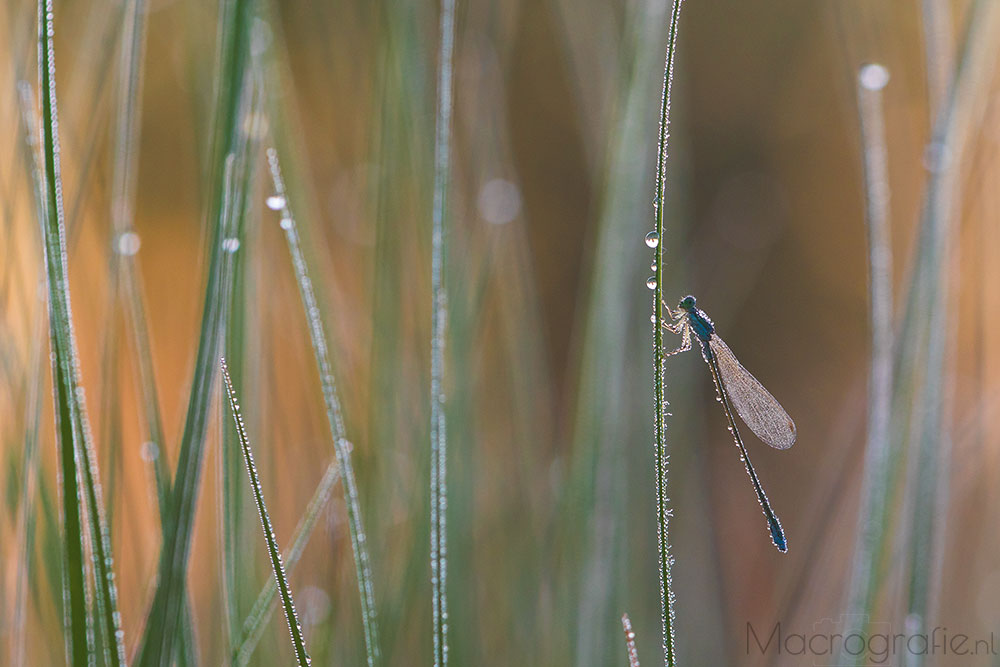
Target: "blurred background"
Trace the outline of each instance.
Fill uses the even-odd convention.
[[[688,0],[680,19],[663,245],[668,303],[694,293],[732,349],[795,418],[799,441],[790,451],[770,450],[744,430],[751,456],[789,538],[789,554],[774,550],[698,351],[668,359],[670,485],[678,655],[687,666],[837,664],[753,644],[748,623],[765,643],[774,628],[803,634],[844,620],[863,491],[871,349],[865,180],[856,81],[862,63],[881,62],[891,75],[882,95],[887,150],[897,363],[889,499],[870,621],[903,633],[915,575],[930,589],[925,625],[978,639],[1000,632],[1000,447],[998,418],[1000,309],[998,201],[998,17],[990,2]],[[645,664],[661,660],[656,538],[649,268],[657,131],[669,10],[666,0],[458,2],[447,267],[449,315],[446,359],[450,656],[454,665],[626,665],[620,615],[629,612]],[[261,100],[242,118],[254,159],[233,320],[224,346],[239,368],[242,403],[278,541],[286,546],[334,454],[308,331],[278,213],[264,205],[272,189],[264,149],[277,144],[328,336],[367,529],[385,665],[430,664],[432,639],[428,516],[431,289],[431,210],[439,6],[432,2],[311,2],[260,2],[251,32]],[[81,367],[112,538],[126,648],[135,650],[154,588],[161,537],[153,465],[176,460],[195,361],[207,272],[219,17],[211,2],[148,0],[141,15],[147,35],[141,64],[132,230],[124,237],[112,223],[124,16],[118,2],[57,1],[55,39],[70,282]],[[4,38],[0,69],[0,357],[0,559],[0,663],[61,664],[61,538],[43,267],[26,132],[37,93],[37,7],[17,0],[0,12]],[[216,393],[208,431],[188,577],[196,656],[204,665],[225,662],[232,651],[228,602],[244,618],[271,573],[245,473],[231,497],[223,482],[232,424]],[[321,664],[362,664],[364,644],[343,496],[335,488],[290,579],[312,657]],[[152,442],[121,258],[142,294],[164,442]],[[293,653],[280,612],[264,630],[251,664],[288,664]],[[918,573],[910,548],[924,498],[931,498],[930,566]],[[936,339],[944,351],[942,370],[899,371],[901,361],[924,359]],[[940,237],[926,232],[928,197],[948,193]],[[928,656],[926,664],[999,664],[995,648],[988,656]],[[935,453],[931,488],[915,472],[918,441]],[[942,117],[957,119],[945,143],[934,138]],[[222,533],[229,530],[238,558],[228,563]]]

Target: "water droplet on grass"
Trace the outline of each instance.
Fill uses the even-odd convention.
[[[488,222],[495,224],[503,224],[513,221],[520,213],[522,202],[520,190],[515,183],[501,178],[497,178],[487,181],[482,187],[477,198],[477,207],[481,216]]]
[[[657,247],[659,243],[659,234],[655,231],[650,231],[645,237],[645,242],[648,247],[653,248]]]
[[[877,91],[883,89],[887,84],[890,77],[888,69],[882,65],[877,63],[870,63],[862,66],[859,71],[859,82],[866,90]]]
[[[117,237],[115,247],[118,254],[125,256],[134,256],[138,251],[141,244],[140,237],[135,232],[130,231],[122,233]]]

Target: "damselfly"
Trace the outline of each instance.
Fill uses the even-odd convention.
[[[670,331],[682,337],[681,346],[665,355],[669,356],[692,349],[692,331],[700,344],[703,357],[710,368],[718,393],[719,400],[723,404],[732,434],[767,521],[773,544],[782,552],[787,552],[787,542],[779,520],[772,509],[749,457],[737,427],[733,409],[762,441],[776,449],[788,449],[795,443],[796,428],[792,420],[773,396],[739,362],[730,349],[716,333],[714,325],[705,312],[697,308],[695,296],[687,296],[680,301],[676,312],[663,304],[672,323],[663,325]]]

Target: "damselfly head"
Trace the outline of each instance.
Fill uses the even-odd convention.
[[[678,305],[678,308],[689,312],[693,310],[696,306],[696,299],[693,295],[688,295],[681,300]]]

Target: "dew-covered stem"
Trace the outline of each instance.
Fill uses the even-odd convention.
[[[627,613],[622,616],[621,621],[623,629],[625,640],[626,651],[629,667],[640,667],[640,663],[636,646],[635,636],[630,619]]]
[[[663,213],[669,138],[671,91],[674,69],[679,17],[682,0],[673,0],[670,13],[661,106],[654,205],[655,228],[647,237],[647,245],[654,247],[654,263],[656,267],[653,287],[653,334],[655,441],[656,510],[658,545],[658,568],[659,572],[664,660],[667,667],[674,667],[676,663],[674,626],[674,599],[671,580],[672,557],[670,553],[668,534],[670,511],[668,507],[667,488],[668,456],[666,449],[666,420],[668,403],[666,399],[665,370],[663,291],[664,264],[663,259],[664,234]]]
[[[299,239],[296,222],[289,204],[282,177],[277,151],[269,147],[267,154],[275,193],[268,200],[269,207],[282,213],[280,225],[284,232],[291,257],[310,334],[313,351],[320,377],[328,420],[341,477],[358,585],[368,664],[371,667],[380,661],[381,655],[371,570],[356,481],[351,460],[351,446],[346,437],[346,432],[319,308]]]
[[[435,667],[443,667],[448,661],[447,562],[447,531],[446,526],[447,504],[447,429],[443,381],[445,365],[445,344],[448,316],[445,280],[446,264],[446,240],[445,227],[450,166],[450,139],[452,104],[452,65],[454,45],[455,0],[442,0],[440,15],[434,169],[434,182],[432,224],[432,270],[431,275],[432,307],[430,405],[430,548],[432,595],[433,655]]]
[[[296,529],[291,546],[283,555],[286,574],[290,575],[299,561],[322,511],[326,507],[335,484],[339,477],[339,467],[335,459],[329,465]],[[239,639],[233,643],[233,662],[238,665],[247,665],[254,650],[273,611],[277,588],[275,580],[269,580],[259,595],[243,624]]]
[[[54,54],[54,10],[52,0],[39,0],[38,43],[43,152],[44,213],[41,220],[48,294],[54,407],[63,493],[62,507],[65,539],[64,574],[68,629],[67,658],[78,664],[85,664],[93,655],[93,635],[88,620],[83,523],[85,517],[91,543],[91,562],[94,576],[98,630],[104,635],[104,661],[111,666],[124,663],[124,653],[114,573],[95,454],[92,446],[71,311],[60,161]],[[82,511],[85,502],[88,512]]]
[[[224,357],[220,362],[222,375],[250,481],[256,506],[258,510],[272,567],[292,640],[298,667],[307,667],[311,662],[304,643],[301,626],[298,620],[277,542],[263,496],[261,485],[237,398],[235,394]]]

